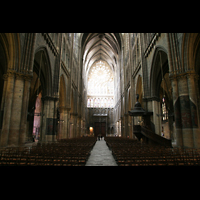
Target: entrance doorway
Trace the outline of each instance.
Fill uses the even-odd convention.
[[[102,135],[100,136],[106,137],[106,122],[95,122],[94,133],[95,137],[97,137],[98,135]]]

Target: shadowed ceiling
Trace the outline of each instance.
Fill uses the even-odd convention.
[[[85,70],[88,72],[90,68],[96,61],[101,60],[102,60],[108,63],[113,71],[114,71],[117,64],[119,53],[121,49],[121,42],[120,38],[119,33],[84,33],[82,39],[82,44],[83,63],[85,67]]]

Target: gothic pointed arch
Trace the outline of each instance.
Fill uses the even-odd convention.
[[[158,46],[155,50],[152,62],[150,74],[150,83],[151,97],[159,98],[160,88],[160,84],[162,80],[162,76],[163,76],[167,73],[169,73],[168,57],[166,49],[164,47],[160,47]],[[162,63],[162,67],[161,66],[161,61]],[[161,72],[161,67],[162,69],[162,71]]]
[[[183,52],[182,58],[184,62],[184,67],[188,75],[187,79],[189,80],[188,83],[188,88],[190,96],[190,100],[195,104],[192,107],[196,108],[196,104],[198,108],[198,112],[199,114],[200,112],[200,102],[198,96],[199,98],[200,92],[200,45],[200,33],[184,33],[183,36],[183,42],[182,49],[183,47],[182,54]],[[194,117],[195,116],[197,116],[197,112],[195,115],[194,113],[196,112],[195,109],[193,109],[192,114],[193,114],[193,122],[194,120],[197,127],[199,119],[196,117]],[[192,83],[191,81],[192,79]]]
[[[172,88],[171,81],[169,77],[169,70],[168,55],[166,50],[162,47],[157,47],[155,50],[154,54],[151,68],[150,81],[151,97],[153,110],[154,114],[153,119],[154,117],[154,123],[152,127],[154,130],[154,124],[155,126],[155,132],[160,135],[162,130],[164,130],[165,136],[165,137],[169,139],[172,138],[173,127],[172,125],[174,120],[173,117],[174,108],[173,103]]]
[[[51,96],[52,94],[52,76],[51,65],[48,52],[46,48],[47,47],[42,46],[36,49],[34,59],[33,72],[35,71],[38,76],[40,76],[40,80],[42,85],[43,91],[43,96]]]
[[[16,72],[20,72],[19,65],[20,67],[20,45],[19,34],[17,33],[0,33],[0,102],[1,108],[2,110],[4,109],[3,106],[5,102],[6,101],[1,99],[5,99],[7,87],[7,84],[5,84],[5,80],[7,79],[7,72],[11,72],[12,74]],[[0,128],[1,128],[3,121],[3,110],[2,112],[1,110],[0,123]]]
[[[17,33],[0,33],[0,44],[2,49],[3,47],[4,51],[4,55],[6,58],[6,63],[4,67],[4,71],[6,74],[7,69],[11,70],[20,71],[20,43],[19,34]]]
[[[117,65],[118,59],[123,45],[123,41],[122,37],[120,33],[83,33],[85,34],[81,34],[80,39],[81,52],[81,56],[83,59],[83,66],[87,72],[90,68],[96,61],[101,60],[108,62],[108,63],[113,69],[114,70]]]
[[[198,33],[184,33],[182,39],[183,37],[182,46],[182,61],[183,67],[185,71],[189,71],[190,70],[195,71],[195,63],[198,50],[200,42],[200,34]]]

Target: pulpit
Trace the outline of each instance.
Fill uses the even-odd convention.
[[[169,140],[156,134],[152,128],[152,124],[150,120],[150,116],[153,115],[153,112],[148,112],[146,111],[142,108],[140,103],[138,102],[139,96],[140,95],[136,94],[137,100],[137,101],[133,110],[128,111],[130,116],[132,116],[135,118],[139,116],[141,116],[142,120],[141,119],[140,125],[133,125],[133,132],[138,139],[139,141],[142,137],[146,143],[151,144],[156,144],[163,145],[168,147],[172,147],[171,144],[171,140]]]
[[[141,132],[141,128],[144,127],[149,130],[152,130],[151,125],[150,116],[153,115],[153,112],[147,112],[142,108],[140,103],[138,102],[139,96],[140,95],[136,94],[136,98],[137,100],[135,106],[133,110],[128,111],[129,115],[134,117],[135,118],[134,121],[136,121],[139,116],[140,116],[142,120],[141,119],[140,124],[133,124],[133,131],[134,135],[138,138],[139,141],[143,136]]]

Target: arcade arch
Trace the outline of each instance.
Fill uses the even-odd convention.
[[[42,47],[43,48],[38,48],[35,53],[34,59],[33,72],[33,77],[30,83],[30,87],[29,100],[28,106],[27,127],[27,131],[26,135],[27,137],[27,141],[31,141],[34,139],[33,138],[40,141],[46,141],[47,138],[46,135],[51,134],[53,135],[55,130],[51,130],[51,125],[45,125],[51,120],[45,120],[50,117],[49,116],[50,113],[48,112],[49,106],[48,97],[51,93],[51,70],[47,49]]]
[[[174,119],[173,115],[174,111],[172,93],[172,89],[171,82],[169,76],[169,70],[168,57],[165,49],[158,47],[155,51],[153,60],[152,64],[150,80],[151,80],[151,85],[150,90],[151,88],[152,105],[154,114],[153,117],[154,126],[156,134],[163,136],[168,139],[173,139],[174,123]]]

